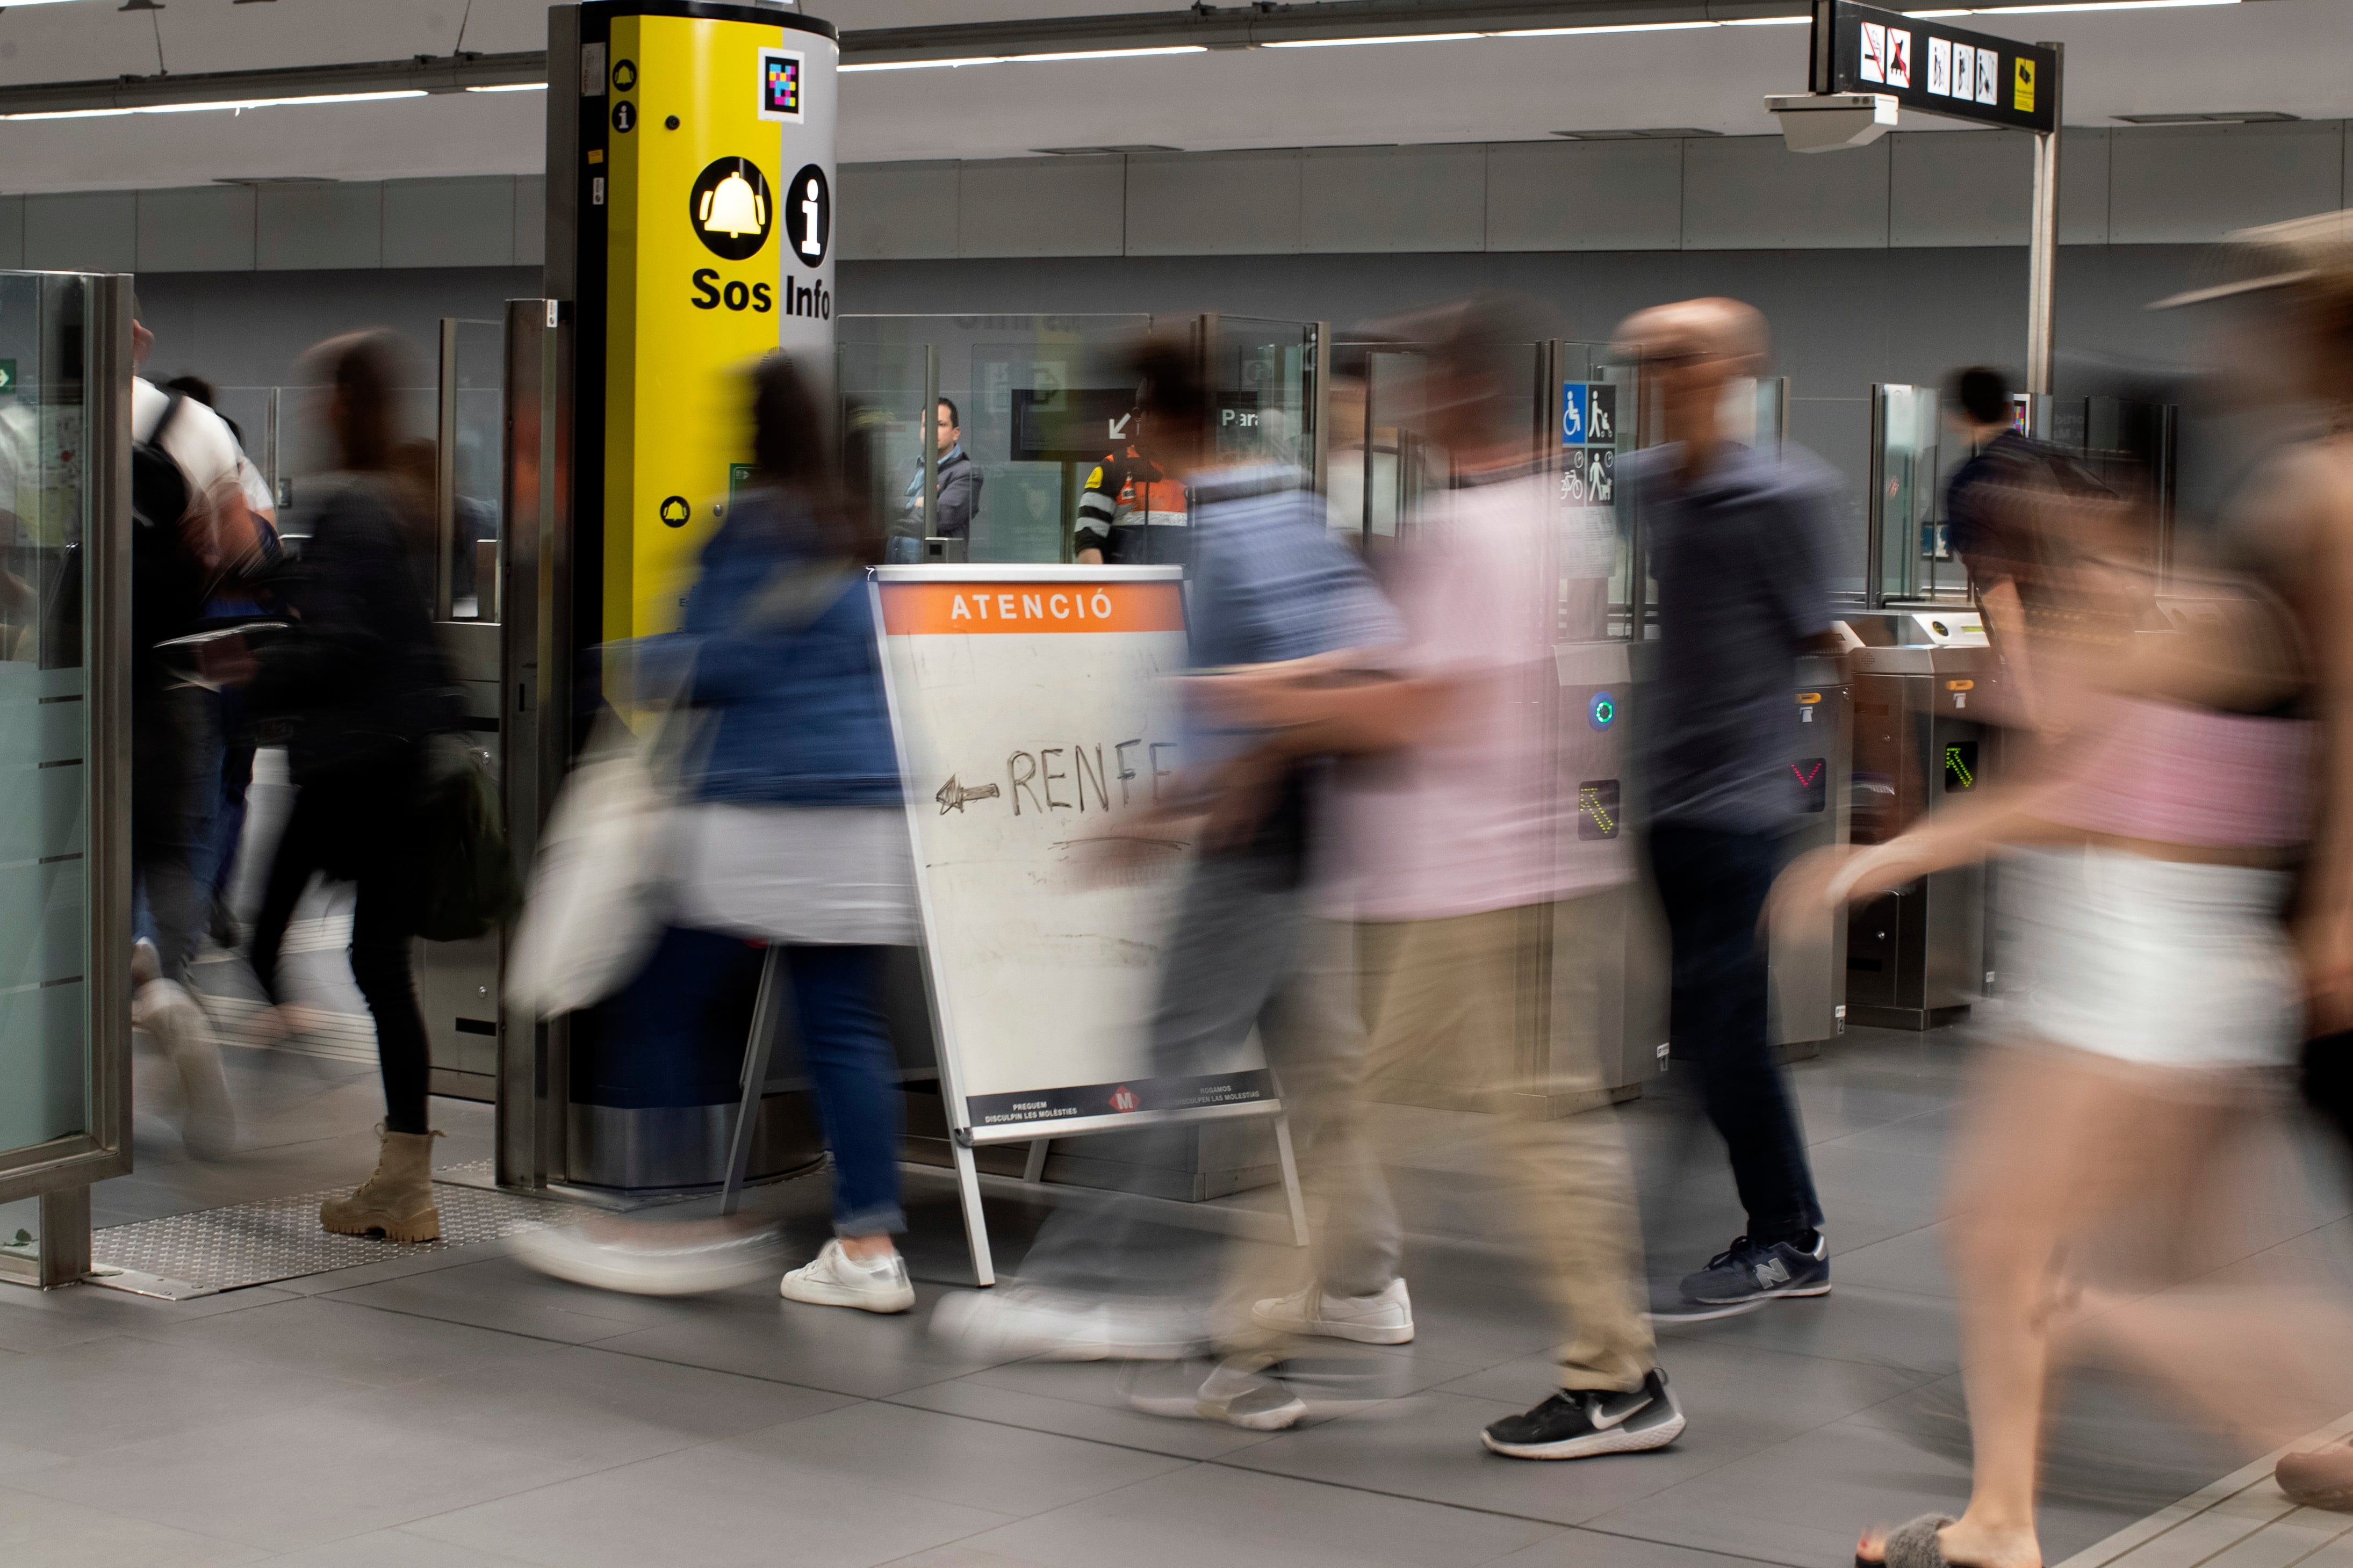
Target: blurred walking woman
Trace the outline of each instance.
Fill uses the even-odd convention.
[[[881,534],[847,495],[825,433],[833,426],[792,362],[778,354],[753,375],[754,478],[705,547],[679,635],[637,646],[645,668],[683,668],[698,724],[686,752],[675,830],[675,921],[643,973],[612,1004],[612,1028],[648,1075],[688,1075],[711,1056],[725,975],[740,972],[745,941],[781,945],[801,1047],[834,1164],[834,1238],[780,1284],[786,1299],[881,1312],[906,1311],[915,1298],[892,1237],[905,1227],[900,1202],[897,1066],[881,1005],[885,950],[918,940],[911,852],[864,570],[881,558]],[[543,1270],[586,1283],[650,1293],[681,1293],[734,1283],[765,1251],[766,1237],[741,1224],[601,1221],[532,1237],[522,1255]],[[685,1103],[670,1084],[647,1084],[649,1104]],[[732,1058],[741,1050],[741,1023],[719,1043]]]
[[[2046,697],[2037,763],[2018,783],[1936,815],[1886,846],[1793,867],[1782,897],[1865,898],[1999,846],[2018,949],[2001,961],[2033,976],[1982,1062],[1950,1179],[1947,1229],[1960,1305],[1974,1469],[1968,1504],[1957,1520],[1932,1514],[1862,1542],[1857,1560],[1901,1568],[2040,1568],[2036,1477],[2052,1379],[2092,1347],[2124,1357],[2262,1449],[2281,1446],[2341,1411],[2352,1367],[2346,1315],[2322,1294],[2205,1272],[2245,1251],[2246,1210],[2227,1201],[2304,1037],[2306,982],[2286,921],[2298,868],[2309,897],[2343,898],[2342,789],[2316,790],[2344,750],[2342,601],[2313,590],[2346,583],[2348,490],[2337,481],[2334,516],[2298,519],[2270,500],[2246,520],[2235,570],[2168,584],[2200,611],[2171,634],[2148,637],[2154,586],[2115,507],[2056,485],[2028,486],[2004,500],[2035,570],[2021,582],[2024,633]],[[2333,329],[2304,333],[2345,374],[2353,313],[2340,310]],[[2324,976],[2341,953],[2307,952],[2308,972]],[[2353,304],[2353,274],[2338,258],[2338,297]]]
[[[280,1001],[277,963],[287,924],[313,874],[356,884],[350,965],[375,1022],[386,1105],[378,1167],[367,1184],[322,1205],[321,1222],[329,1231],[416,1242],[438,1237],[427,1111],[428,1046],[410,965],[418,896],[414,822],[424,779],[423,740],[452,723],[452,689],[410,561],[413,534],[405,491],[387,472],[395,438],[392,406],[405,356],[390,333],[370,332],[327,341],[309,355],[312,380],[327,387],[324,418],[341,471],[314,482],[301,563],[280,592],[293,622],[289,633],[259,651],[248,694],[254,717],[292,721],[288,759],[299,793],[272,864],[249,957],[266,996]]]

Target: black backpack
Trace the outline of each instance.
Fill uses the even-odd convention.
[[[198,628],[210,584],[204,565],[186,538],[184,525],[195,500],[188,476],[161,444],[186,398],[174,392],[150,436],[132,447],[132,633],[134,690],[152,691],[164,687],[164,660],[156,651],[156,645]]]

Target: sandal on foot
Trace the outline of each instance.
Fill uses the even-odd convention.
[[[1948,1563],[1943,1552],[1938,1534],[1942,1528],[1956,1522],[1951,1517],[1926,1513],[1889,1531],[1883,1541],[1883,1557],[1876,1561],[1864,1558],[1859,1551],[1855,1555],[1856,1568],[1969,1568],[1969,1565]]]

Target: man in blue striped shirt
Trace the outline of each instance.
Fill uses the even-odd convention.
[[[1132,356],[1154,453],[1184,480],[1192,506],[1188,613],[1191,669],[1184,779],[1156,829],[1131,829],[1125,842],[1179,837],[1198,847],[1177,894],[1149,1031],[1155,1083],[1234,1073],[1254,1028],[1279,1079],[1304,1181],[1322,1194],[1329,1217],[1314,1240],[1326,1313],[1347,1316],[1350,1338],[1400,1344],[1413,1338],[1396,1210],[1359,1126],[1357,1104],[1365,1040],[1339,929],[1310,916],[1309,864],[1322,779],[1335,755],[1395,744],[1365,718],[1366,686],[1378,684],[1403,628],[1361,562],[1328,536],[1324,506],[1296,468],[1274,463],[1219,464],[1210,437],[1210,395],[1192,355],[1148,343]],[[1305,1415],[1305,1404],[1263,1369],[1273,1359],[1254,1331],[1232,1332],[1208,1323],[1198,1287],[1213,1274],[1182,1232],[1165,1236],[1114,1199],[1058,1212],[1041,1231],[1014,1287],[943,1302],[938,1328],[980,1349],[1072,1359],[1176,1359],[1210,1346],[1228,1352],[1201,1383],[1198,1369],[1165,1389],[1131,1391],[1138,1408],[1265,1430],[1286,1428]],[[1220,689],[1277,676],[1295,686],[1304,672],[1333,701],[1293,700],[1280,729],[1221,719]]]

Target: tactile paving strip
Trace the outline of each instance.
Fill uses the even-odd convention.
[[[342,1188],[233,1205],[99,1229],[92,1236],[93,1260],[99,1269],[126,1270],[165,1287],[154,1293],[187,1298],[494,1241],[554,1222],[565,1213],[561,1203],[471,1185],[437,1180],[436,1197],[441,1218],[441,1237],[417,1245],[335,1235],[320,1227],[319,1205]],[[489,1173],[489,1161],[442,1173]]]

